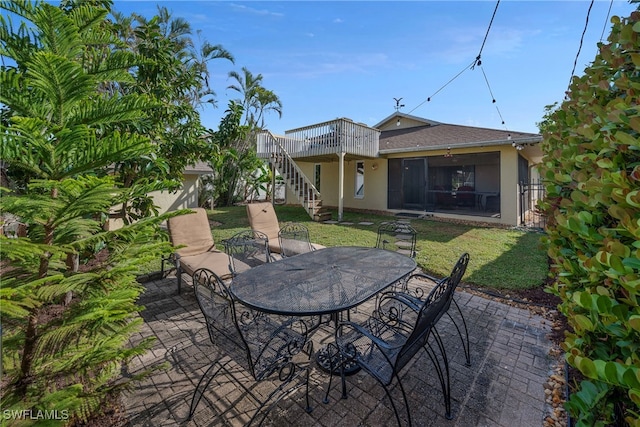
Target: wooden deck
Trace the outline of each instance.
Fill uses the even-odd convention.
[[[363,124],[344,118],[334,120],[286,131],[284,136],[276,136],[267,131],[257,135],[257,155],[262,158],[268,158],[278,151],[275,146],[279,144],[292,158],[302,160],[306,158],[318,160],[324,157],[335,159],[335,154],[344,153],[348,156],[353,156],[371,158],[378,157],[379,139],[380,131]]]

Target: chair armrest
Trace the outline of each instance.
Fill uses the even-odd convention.
[[[393,299],[405,305],[415,311],[418,311],[422,305],[423,301],[419,298],[404,292],[394,291],[389,291],[381,294],[381,302],[385,297],[388,299]]]
[[[179,269],[180,267],[180,260],[181,256],[176,251],[169,256],[170,261],[175,265],[176,269]]]
[[[342,327],[349,327],[354,328],[355,332],[367,338],[372,341],[375,345],[381,349],[388,351],[401,347],[403,345],[391,345],[386,342],[373,334],[367,329],[360,325],[356,323],[348,321],[342,321],[338,326],[335,331],[336,337],[336,342],[343,341],[346,339],[344,337],[349,335],[342,334]]]
[[[448,277],[446,276],[442,278],[438,278],[434,276],[426,274],[427,273],[414,273],[416,274],[412,274],[410,278],[416,277],[420,277],[426,279],[435,283],[435,284],[439,284],[440,283]]]

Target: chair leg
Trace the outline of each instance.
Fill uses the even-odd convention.
[[[463,348],[465,353],[466,361],[465,366],[471,366],[470,355],[470,347],[468,330],[467,325],[461,310],[454,298],[452,300],[459,313],[462,320],[465,334],[465,337],[463,338],[461,331],[457,324],[453,319],[447,311],[447,314],[454,324],[457,330],[459,336],[462,342]]]
[[[182,278],[182,270],[179,265],[176,268],[177,281],[178,287],[178,294],[182,293],[181,292]]]
[[[191,402],[189,414],[187,420],[191,420],[200,401],[205,391],[208,387],[213,378],[225,367],[217,361],[212,363],[207,370],[200,379],[194,391]],[[203,381],[207,377],[209,373],[217,364],[219,366],[217,370],[211,375],[198,395],[198,392]]]
[[[325,350],[326,351],[330,362],[330,366],[329,381],[324,399],[323,398],[323,403],[328,404],[330,399],[328,398],[330,391],[332,383],[333,376],[332,372],[336,369],[334,362],[340,354],[338,347],[333,343],[328,343]],[[331,353],[335,348],[335,357],[333,357]]]
[[[363,366],[361,367],[373,378],[379,383],[384,390],[392,406],[399,427],[403,425],[396,405],[391,395],[389,390],[385,384],[379,379],[375,373]],[[397,381],[402,394],[408,419],[408,423],[409,427],[413,426],[412,425],[410,410],[407,397],[403,385],[398,375],[395,371],[393,375]]]
[[[407,414],[409,427],[413,426],[412,425],[411,414],[409,405],[405,390],[398,374],[394,372],[403,397]],[[391,402],[395,412],[399,427],[401,427],[401,423],[397,409],[391,397],[391,396],[386,387],[383,387],[387,393],[388,398]]]
[[[285,379],[276,389],[272,391],[262,403],[258,407],[250,420],[246,425],[250,427],[262,412],[261,420],[258,425],[262,425],[273,408],[277,405],[280,400],[302,386],[299,384],[295,385],[285,390],[285,386],[295,380],[298,375],[295,373],[296,365],[292,364],[291,369],[294,369],[292,373],[284,377]],[[309,367],[303,369],[307,372],[305,372],[306,400],[307,406],[306,410],[309,414],[311,410],[308,394],[308,389]],[[261,411],[267,406],[267,411]],[[279,394],[279,395],[275,400],[274,397]]]
[[[451,412],[450,376],[449,371],[448,361],[445,349],[440,336],[435,328],[433,330],[433,335],[442,359],[443,366],[441,366],[437,354],[428,342],[424,348],[436,370],[441,386],[443,394],[445,406],[445,417],[448,419],[453,419]]]

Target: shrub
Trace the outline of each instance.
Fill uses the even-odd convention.
[[[567,408],[580,425],[640,425],[640,358],[638,352],[640,344],[640,312],[638,295],[640,291],[640,116],[638,108],[640,89],[640,13],[636,10],[627,18],[612,17],[613,27],[607,43],[601,44],[596,58],[581,77],[574,77],[565,101],[551,114],[545,124],[543,174],[547,182],[547,197],[543,206],[550,219],[546,241],[557,279],[552,291],[562,298],[560,309],[567,318],[572,331],[566,335],[564,346],[568,363],[578,369],[585,378],[567,404]]]

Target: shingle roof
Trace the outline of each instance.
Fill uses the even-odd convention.
[[[381,153],[397,151],[420,151],[432,149],[453,148],[487,145],[506,145],[515,142],[532,143],[541,141],[542,137],[538,134],[456,125],[439,123],[437,124],[382,131],[379,140],[379,149]]]

